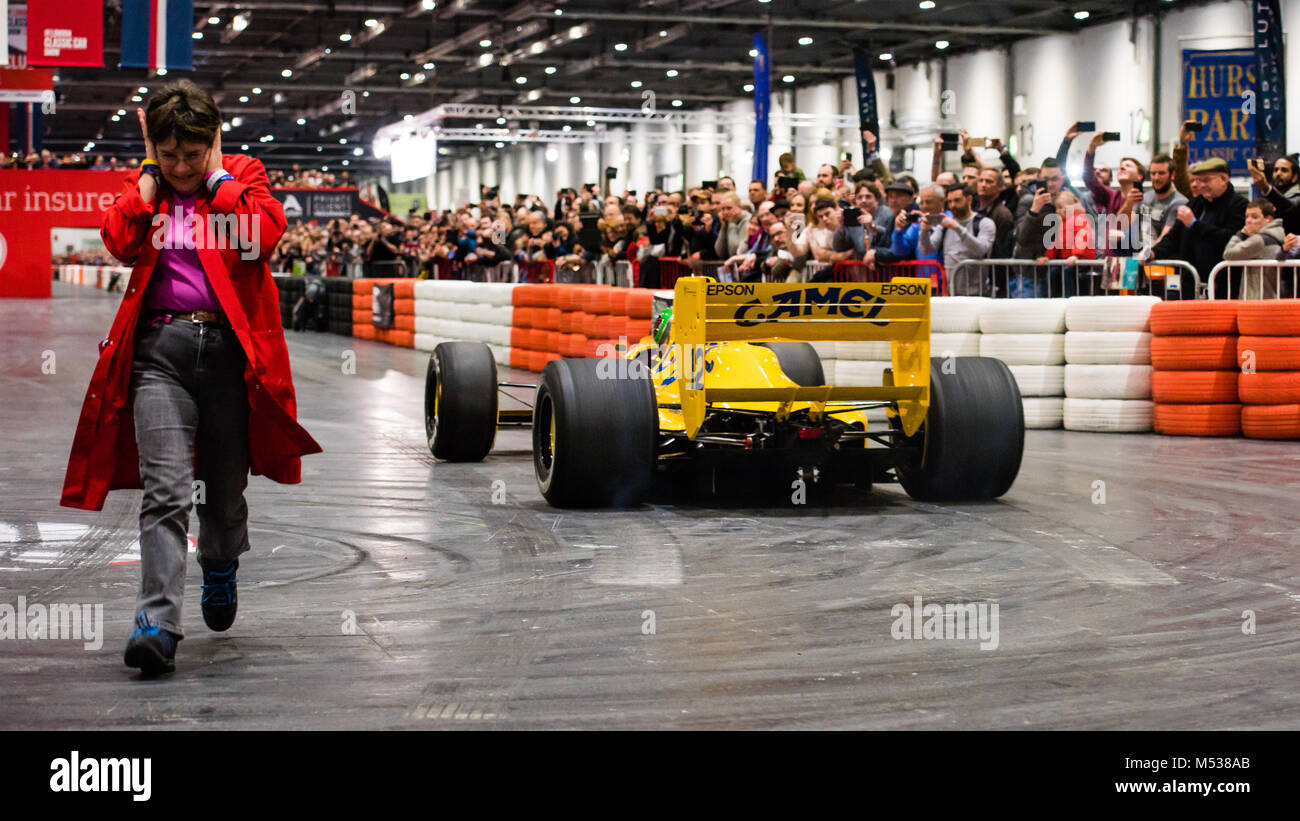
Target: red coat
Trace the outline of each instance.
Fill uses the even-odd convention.
[[[238,242],[227,250],[201,248],[198,252],[203,269],[246,354],[245,380],[250,406],[248,432],[251,472],[285,484],[301,482],[301,456],[323,450],[296,420],[296,401],[280,315],[278,293],[267,261],[287,226],[282,206],[271,194],[262,162],[243,155],[223,155],[223,167],[235,178],[222,183],[215,198],[201,192],[194,211],[202,217],[210,213],[248,215],[260,232],[257,259],[242,260]],[[101,510],[108,490],[142,487],[130,394],[134,336],[149,280],[160,252],[149,239],[157,229],[150,224],[155,213],[166,213],[170,204],[170,188],[163,182],[151,205],[143,201],[137,188],[138,173],[126,179],[122,192],[104,215],[100,233],[109,252],[133,267],[124,298],[101,349],[81,411],[66,472],[61,505],[92,510]]]

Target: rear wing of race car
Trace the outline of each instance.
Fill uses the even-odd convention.
[[[678,361],[685,374],[677,381],[687,436],[694,437],[702,426],[708,405],[713,402],[811,402],[819,414],[828,402],[896,401],[905,435],[914,435],[928,412],[930,371],[930,280],[918,278],[896,278],[887,283],[768,284],[758,283],[720,283],[708,277],[683,277],[676,281],[673,316],[674,336],[682,348]],[[770,341],[775,340],[812,341],[892,341],[893,384],[874,386],[821,386],[790,388],[706,388],[704,384],[704,354],[707,343],[730,341]]]

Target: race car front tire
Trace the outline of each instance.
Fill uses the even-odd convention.
[[[630,507],[639,504],[649,488],[654,475],[658,429],[658,409],[648,369],[627,360],[589,359],[556,359],[543,369],[534,404],[533,431],[533,459],[539,490],[550,505],[563,508],[600,507]]]
[[[486,343],[467,341],[449,341],[438,344],[429,358],[425,391],[425,420],[428,445],[434,458],[456,462],[482,461],[490,451],[496,435],[498,415],[498,390],[495,358]]]
[[[951,360],[932,358],[929,410],[924,424],[915,436],[905,439],[895,469],[905,491],[913,498],[924,501],[989,501],[1008,492],[1018,473],[1023,453],[1025,427],[1022,400],[1014,375],[1002,361],[985,357],[961,357]]]

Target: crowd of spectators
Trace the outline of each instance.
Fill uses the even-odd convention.
[[[125,170],[137,168],[139,164],[139,158],[132,158],[124,162],[115,157],[106,158],[101,154],[93,155],[79,153],[57,154],[47,149],[43,149],[39,152],[31,152],[0,155],[0,170],[7,169],[33,170],[38,169],[54,169]]]
[[[1300,259],[1300,158],[1294,155],[1252,161],[1251,175],[1258,197],[1250,201],[1232,187],[1228,165],[1217,157],[1189,166],[1188,156],[1195,125],[1188,121],[1171,151],[1144,160],[1126,156],[1112,169],[1095,160],[1107,135],[1096,133],[1086,147],[1080,181],[1070,180],[1066,159],[1080,132],[1078,123],[1067,130],[1056,154],[1024,168],[996,138],[974,139],[964,132],[935,139],[930,183],[888,170],[871,132],[862,132],[867,155],[860,169],[847,159],[818,166],[810,177],[785,153],[773,180],[752,180],[742,188],[728,176],[682,190],[600,195],[597,185],[560,189],[552,202],[529,194],[503,204],[497,189],[483,186],[478,201],[447,210],[411,210],[403,221],[394,217],[291,224],[271,259],[277,269],[319,274],[492,277],[502,275],[501,263],[553,263],[559,281],[617,281],[622,270],[628,284],[658,287],[666,259],[729,281],[818,281],[831,278],[834,264],[853,261],[867,272],[901,263],[941,263],[951,294],[1044,295],[1042,278],[1019,276],[998,281],[988,266],[961,262],[1016,259],[1073,272],[1085,259],[1124,263],[1177,260],[1191,265],[1203,286],[1219,261]],[[351,185],[347,171],[336,174],[296,167],[268,172],[272,186],[330,187]],[[1291,282],[1267,277],[1242,283],[1237,275],[1217,281],[1218,294],[1293,295]],[[118,159],[44,153],[25,157],[21,167],[123,167]],[[1184,296],[1195,294],[1195,278],[1184,272],[1181,282]],[[961,158],[956,170],[943,169],[949,151]]]

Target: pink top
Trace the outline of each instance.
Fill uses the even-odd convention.
[[[202,267],[195,245],[195,231],[191,218],[199,195],[197,191],[189,196],[172,192],[167,223],[151,225],[149,237],[150,242],[161,240],[162,246],[144,300],[144,308],[152,310],[197,311],[221,311],[221,305]]]

